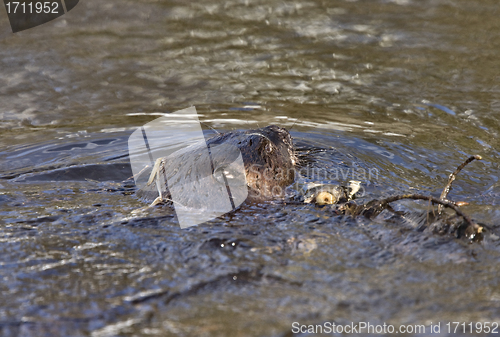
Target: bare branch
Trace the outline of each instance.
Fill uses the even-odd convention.
[[[418,194],[404,194],[390,197],[380,200],[377,203],[381,209],[385,209],[389,203],[404,199],[423,200],[428,200],[433,203],[452,209],[467,222],[468,225],[465,232],[468,237],[472,239],[478,234],[482,233],[483,227],[474,222],[469,216],[464,213],[459,209],[458,205],[450,201],[445,200],[441,200],[437,198],[431,196],[427,196]]]
[[[451,186],[457,175],[465,166],[474,160],[480,160],[483,158],[479,155],[474,155],[469,157],[466,161],[459,166],[457,168],[454,172],[450,174],[448,181],[441,194],[440,197],[441,200],[445,200],[447,196],[451,189]],[[442,211],[442,207],[444,206],[440,204],[438,207],[438,213],[439,215]]]

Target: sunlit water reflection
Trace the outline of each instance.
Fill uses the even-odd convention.
[[[390,214],[383,214],[373,221],[337,216],[326,208],[271,202],[244,205],[237,211],[205,224],[181,230],[171,208],[156,208],[136,217],[131,212],[145,205],[135,197],[127,155],[127,138],[137,127],[167,113],[195,105],[207,135],[213,132],[208,126],[223,132],[275,124],[291,129],[297,148],[312,168],[378,171],[366,179],[364,200],[410,191],[439,196],[449,174],[469,155],[480,154],[484,160],[470,164],[459,176],[449,197],[471,203],[464,210],[476,219],[497,229],[499,216],[498,143],[500,100],[498,82],[498,3],[493,1],[256,1],[210,1],[198,4],[175,1],[86,1],[63,17],[34,29],[11,35],[4,13],[0,15],[0,146],[0,261],[1,284],[0,329],[3,335],[98,335],[206,335],[211,336],[290,335],[293,321],[310,324],[334,321],[343,324],[361,321],[394,324],[426,324],[453,321],[500,321],[498,306],[500,291],[496,266],[500,252],[496,235],[488,237],[480,245],[416,230],[414,217],[402,224],[390,222]],[[397,209],[424,211],[426,203],[400,202]]]

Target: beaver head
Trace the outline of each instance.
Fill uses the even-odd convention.
[[[295,176],[295,170],[296,158],[290,133],[285,129],[275,125],[271,125],[266,127],[258,129],[236,132],[231,132],[219,135],[207,141],[207,145],[228,144],[238,147],[241,153],[245,167],[246,181],[249,188],[249,195],[255,197],[284,197],[284,188],[293,183]]]

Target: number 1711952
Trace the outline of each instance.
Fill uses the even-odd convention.
[[[499,333],[498,329],[499,325],[497,322],[479,322],[475,323],[469,322],[471,323],[459,322],[448,322],[446,325],[449,333],[495,333],[495,334]]]
[[[59,9],[60,10],[58,2],[15,2],[7,2],[5,3],[7,10],[8,14],[14,14],[18,13],[21,14],[31,14],[36,13],[38,14],[45,13],[60,14]]]

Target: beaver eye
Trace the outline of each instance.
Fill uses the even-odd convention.
[[[271,153],[273,149],[272,150],[272,145],[269,143],[267,144],[265,149],[267,153]]]

